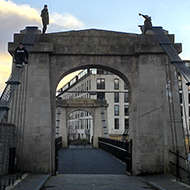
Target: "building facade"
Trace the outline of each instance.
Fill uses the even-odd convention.
[[[65,85],[60,89],[58,91],[57,97],[64,99],[79,98],[105,99],[109,105],[107,109],[107,113],[108,117],[107,119],[108,127],[108,131],[109,137],[114,138],[121,138],[123,133],[129,130],[129,91],[127,87],[122,79],[116,75],[104,70],[100,69],[85,69],[72,79]],[[88,113],[82,110],[78,110],[72,113],[71,113],[68,119],[68,126],[67,127],[69,135],[69,139],[85,138],[91,141],[93,134],[93,120],[92,116]]]
[[[183,76],[181,76],[178,72],[179,89],[180,100],[181,106],[181,112],[183,123],[185,138],[187,150],[189,153],[190,147],[190,87],[186,80],[185,80]],[[186,66],[190,69],[190,62],[185,62]],[[190,159],[190,154],[189,157]]]

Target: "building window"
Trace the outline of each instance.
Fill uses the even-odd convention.
[[[102,69],[97,69],[97,74],[104,74],[104,70]]]
[[[105,92],[97,92],[97,99],[105,99]]]
[[[101,78],[97,79],[97,89],[105,89],[105,79]]]
[[[86,89],[88,92],[89,88],[89,85],[87,80],[86,85]]]
[[[89,120],[89,129],[91,129],[91,120]]]
[[[128,92],[125,92],[124,95],[124,102],[127,103],[129,102],[129,96]]]
[[[181,116],[183,117],[183,106],[180,106],[181,110],[180,108],[181,112]]]
[[[124,115],[127,116],[129,115],[129,106],[128,105],[124,105]]]
[[[81,84],[81,91],[84,91],[83,86],[84,88],[84,84]]]
[[[89,80],[89,90],[91,90],[91,80]]]
[[[119,105],[115,105],[114,108],[114,114],[115,116],[119,116]]]
[[[84,120],[83,119],[79,121],[81,121],[81,129],[84,129]]]
[[[125,129],[129,129],[129,119],[127,118],[125,118]]]
[[[178,82],[179,86],[179,90],[182,90],[182,79],[180,74],[178,72],[178,80],[179,84]]]
[[[127,90],[128,90],[128,85],[127,87],[126,83],[124,83],[124,89]]]
[[[114,122],[115,126],[115,129],[119,129],[119,118],[115,118],[115,124]]]
[[[118,103],[119,101],[119,92],[115,92],[114,95],[114,102]]]
[[[119,89],[119,79],[114,79],[114,89],[117,90]]]
[[[89,129],[89,120],[87,118],[86,128]]]
[[[182,93],[179,93],[180,102],[182,105]]]

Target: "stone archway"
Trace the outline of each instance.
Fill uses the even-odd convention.
[[[142,35],[110,31],[97,30],[93,30],[74,31],[48,34],[43,35],[37,33],[35,43],[30,53],[28,69],[27,110],[26,115],[25,142],[23,164],[24,171],[29,171],[35,173],[55,173],[54,149],[55,129],[55,113],[56,105],[55,98],[56,88],[59,82],[63,77],[72,72],[81,69],[95,67],[100,67],[118,75],[128,84],[131,95],[130,106],[130,138],[133,139],[133,174],[164,172],[169,162],[170,158],[168,150],[173,149],[171,123],[168,105],[168,89],[166,89],[166,82],[171,79],[172,83],[171,86],[174,91],[173,96],[173,101],[177,126],[178,149],[180,154],[184,156],[184,146],[182,124],[181,119],[178,83],[176,69],[172,64],[171,67],[170,79],[166,78],[168,77],[166,68],[170,63],[169,58],[158,43],[153,34]],[[15,34],[13,43],[9,43],[9,51],[12,55],[18,43],[23,40],[24,35],[22,31],[20,34]],[[181,44],[174,44],[175,47],[179,53],[181,49]],[[174,43],[174,35],[167,35],[173,44]]]
[[[60,106],[61,114],[60,131],[60,136],[62,136],[62,139],[63,147],[67,147],[67,126],[67,119],[70,113],[78,109],[81,109],[88,112],[92,115],[93,119],[93,147],[98,148],[98,137],[103,137],[103,129],[101,117],[102,106],[104,107],[104,111],[106,118],[107,116],[107,109],[108,105],[105,100],[101,100],[87,99],[77,98],[79,99],[66,99],[68,100],[58,99],[56,102],[56,107]]]

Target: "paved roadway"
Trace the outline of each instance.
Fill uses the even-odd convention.
[[[70,148],[68,149],[61,149],[59,153],[59,174],[56,176],[52,176],[46,183],[43,188],[43,190],[94,190],[147,190],[154,189],[149,186],[140,180],[136,177],[126,176],[125,165],[119,161],[111,155],[99,149],[81,148]]]

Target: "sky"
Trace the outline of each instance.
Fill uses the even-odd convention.
[[[73,30],[79,30],[90,29],[92,28],[130,33],[141,34],[140,30],[137,25],[143,25],[144,19],[137,14],[141,13],[151,16],[153,26],[161,26],[171,34],[175,34],[175,43],[182,43],[182,52],[180,55],[181,59],[190,59],[190,38],[189,34],[190,28],[190,0],[164,0],[166,1],[158,0],[48,0],[44,1],[34,0],[0,0],[0,24],[1,22],[0,31],[0,95],[4,88],[11,71],[12,59],[7,50],[8,48],[8,42],[13,42],[13,35],[20,32],[22,30],[27,26],[38,26],[41,31],[42,27],[40,13],[43,8],[44,4],[47,4],[50,16],[50,25],[48,26],[47,33],[56,32],[61,32]],[[63,78],[63,82],[67,82],[68,79]]]

